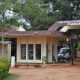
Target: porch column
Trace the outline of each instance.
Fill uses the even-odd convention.
[[[54,62],[52,60],[52,43],[48,43],[48,62],[50,63]]]
[[[42,58],[47,56],[46,53],[46,38],[44,36],[43,41],[41,44],[41,61],[42,59]]]
[[[17,59],[16,57],[17,62],[20,62],[20,43],[17,43]]]
[[[58,61],[57,54],[58,54],[57,45],[58,47],[58,42],[56,40],[54,43],[54,56],[56,60],[56,63]]]
[[[46,57],[46,44],[42,44],[42,55]]]
[[[7,45],[8,49],[7,47],[8,51],[7,49],[8,53],[8,58],[10,61],[11,57],[11,44],[9,44]]]

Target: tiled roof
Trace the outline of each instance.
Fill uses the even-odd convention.
[[[53,31],[51,30],[55,31],[60,27],[62,27],[68,24],[66,23],[61,23],[58,21],[56,22],[47,30],[50,31],[48,30]]]
[[[3,33],[4,37],[12,37],[25,36],[59,36],[63,35],[59,32],[55,31],[52,31],[54,32],[45,30],[43,31],[26,31],[23,32],[21,31],[22,32],[18,31],[10,32],[12,31],[8,32],[5,32]],[[0,32],[0,38],[2,36],[2,32]]]
[[[53,30],[54,31],[65,26],[71,26],[69,27],[73,26],[80,25],[80,20],[71,20],[69,21],[58,21],[53,24],[48,30],[52,31]]]
[[[16,29],[16,27],[11,28],[13,29],[7,32],[4,32],[4,36],[6,36],[7,37],[8,36],[8,37],[18,37],[18,36],[63,36],[63,34],[61,32],[60,33],[58,29],[62,28],[63,27],[68,25],[73,25],[74,24],[74,25],[77,24],[80,25],[80,20],[72,20],[72,21],[58,21],[52,25],[48,30],[40,30],[40,31],[17,31],[15,30]],[[2,36],[2,32],[0,32],[0,38]],[[74,24],[74,23],[76,23]]]

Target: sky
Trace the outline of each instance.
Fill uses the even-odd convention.
[[[5,17],[12,18],[16,15],[15,14],[13,11],[7,10],[6,9],[5,16]],[[25,18],[20,18],[18,21],[19,23],[23,23],[29,26],[30,26],[30,22],[28,20],[27,22]]]

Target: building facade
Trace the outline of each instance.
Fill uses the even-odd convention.
[[[48,63],[53,63],[54,61],[53,59],[54,57],[57,62],[57,58],[58,50],[59,40],[64,39],[66,40],[67,39],[66,35],[63,34],[66,33],[69,31],[73,30],[74,29],[78,29],[79,31],[80,27],[80,23],[79,25],[80,21],[78,20],[76,21],[59,21],[53,24],[48,30],[36,31],[27,31],[21,27],[20,28],[16,28],[18,29],[13,31],[8,31],[7,33],[8,35],[6,36],[4,31],[4,37],[12,38],[16,38],[17,42],[16,58],[16,62],[19,63],[42,63],[43,56],[44,57],[46,57]],[[9,47],[10,49],[10,45],[8,45],[9,57],[12,57],[9,55],[11,55],[10,51]],[[1,31],[0,34],[1,35],[2,35]]]

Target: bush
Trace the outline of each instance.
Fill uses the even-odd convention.
[[[77,43],[77,45],[76,50],[79,51],[80,51],[80,39]]]
[[[47,60],[45,56],[43,56],[42,61],[43,64],[46,64],[47,62]]]
[[[9,69],[10,65],[10,64],[9,60],[4,58],[0,58],[0,80],[7,76],[8,74]]]

